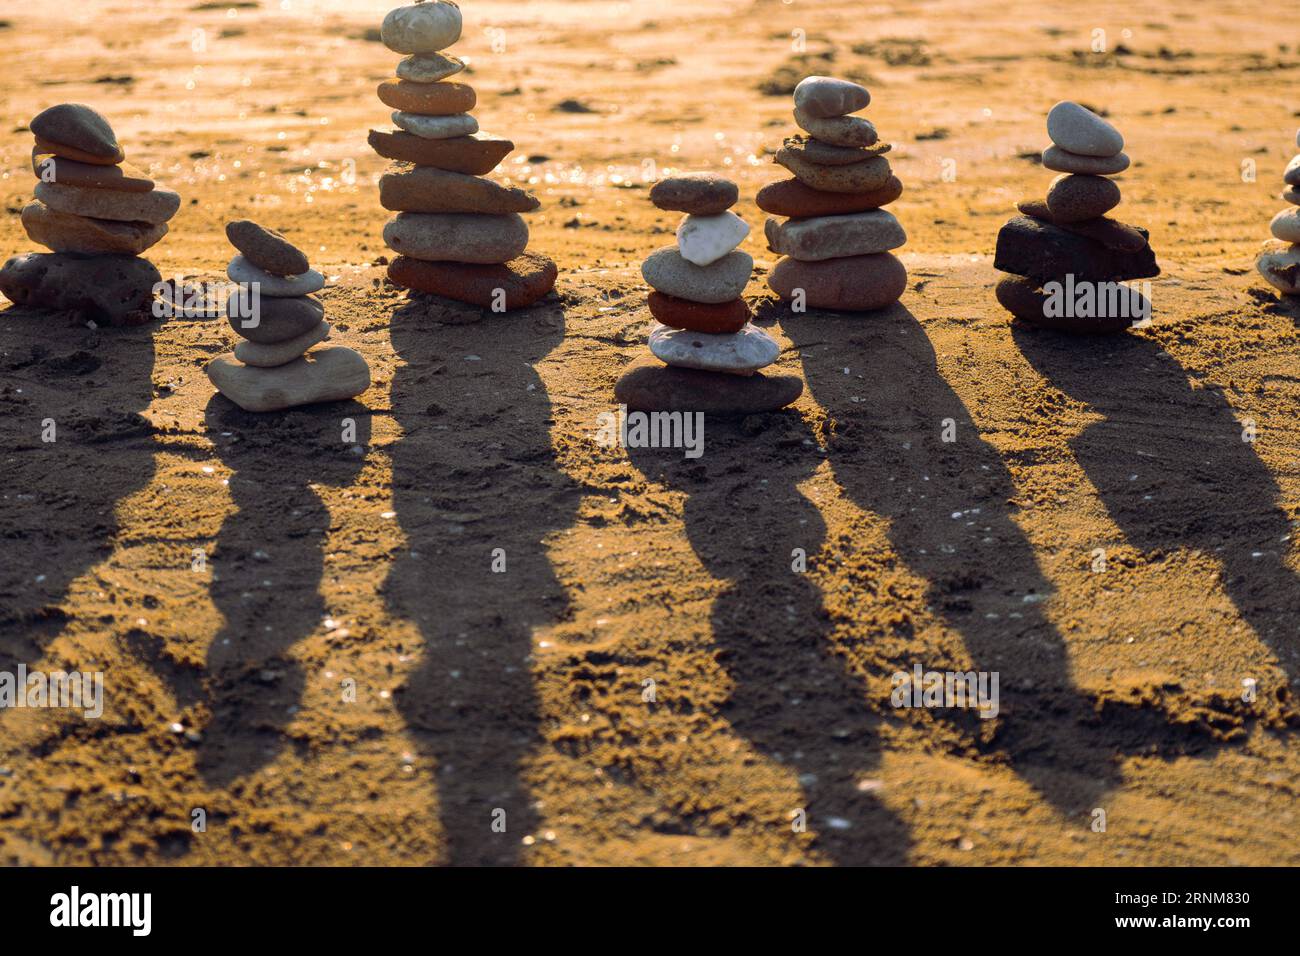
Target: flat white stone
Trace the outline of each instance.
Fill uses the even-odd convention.
[[[86,187],[44,181],[36,183],[34,197],[56,211],[95,218],[122,221],[139,221],[155,224],[166,223],[177,213],[182,199],[175,191],[157,188],[147,192],[131,192],[104,188]]]
[[[261,295],[273,298],[285,298],[309,295],[321,290],[325,284],[324,276],[315,270],[311,270],[296,276],[285,277],[272,275],[258,268],[241,255],[236,255],[229,263],[227,274],[231,281],[241,284],[258,284],[258,290]]]
[[[787,220],[767,219],[765,233],[771,251],[802,261],[819,261],[885,252],[906,244],[906,233],[898,219],[882,208],[861,213]]]
[[[352,349],[336,346],[317,350],[278,367],[260,368],[239,363],[232,352],[214,357],[205,370],[213,385],[226,397],[245,410],[252,412],[274,411],[310,404],[353,398],[366,390],[370,383],[370,371],[364,358]]]
[[[1124,139],[1117,129],[1105,120],[1079,104],[1069,101],[1061,101],[1051,108],[1047,117],[1047,131],[1052,142],[1066,151],[1087,156],[1104,157],[1115,156],[1123,150]]]
[[[776,341],[752,324],[746,324],[738,333],[714,334],[674,329],[658,323],[649,336],[649,350],[666,364],[679,367],[738,374],[750,374],[775,362],[779,355],[780,349]]]
[[[870,92],[861,85],[844,80],[825,76],[808,76],[796,86],[793,96],[795,105],[803,110],[810,116],[825,118],[841,116],[856,112],[870,104]]]
[[[1285,294],[1300,295],[1300,245],[1284,243],[1280,241],[1271,241],[1266,243],[1256,262],[1257,269],[1268,282]]]
[[[435,53],[452,45],[460,39],[462,31],[462,17],[459,8],[453,3],[434,1],[399,7],[390,11],[385,17],[381,26],[381,41],[394,52],[405,54]]]
[[[330,323],[322,321],[317,326],[302,334],[291,339],[271,344],[266,344],[243,340],[235,346],[234,357],[245,365],[265,368],[276,367],[289,363],[303,354],[314,345],[326,339],[330,330]]]
[[[479,129],[477,121],[472,115],[465,113],[440,116],[430,116],[400,111],[396,111],[391,114],[393,123],[406,132],[428,139],[445,139],[476,134]]]
[[[706,266],[720,259],[738,247],[750,232],[750,226],[736,214],[727,211],[716,215],[687,215],[679,224],[676,235],[680,254],[688,261],[699,266]]]

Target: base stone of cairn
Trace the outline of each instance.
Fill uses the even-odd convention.
[[[616,382],[615,398],[631,411],[694,412],[718,415],[745,415],[779,410],[795,401],[803,391],[802,379],[791,375],[767,375],[761,371],[779,358],[779,346],[767,333],[749,323],[751,312],[742,295],[752,273],[753,258],[737,248],[749,233],[749,226],[729,209],[739,199],[736,184],[712,174],[689,174],[660,180],[651,190],[650,199],[658,208],[686,214],[677,231],[678,244],[657,250],[643,262],[642,275],[653,290],[647,303],[656,322],[648,342],[653,357],[635,361]]]
[[[240,253],[233,258],[226,273],[240,288],[227,299],[226,312],[231,328],[243,339],[232,352],[217,356],[206,366],[206,374],[220,393],[248,412],[269,412],[318,403],[350,399],[364,392],[370,385],[370,370],[364,358],[354,350],[337,345],[308,351],[330,335],[323,305],[313,294],[324,287],[324,276],[311,268],[306,255],[278,233],[247,220],[228,223],[226,236]]]
[[[807,134],[787,139],[774,159],[795,177],[768,185],[757,194],[757,205],[773,216],[790,217],[784,222],[769,218],[764,229],[770,250],[781,256],[768,278],[769,287],[785,301],[801,302],[806,307],[842,311],[874,311],[895,304],[906,289],[907,274],[902,262],[890,252],[906,243],[906,233],[897,219],[882,208],[900,197],[903,188],[885,156],[892,144],[880,142],[874,126],[864,118],[852,115],[870,105],[870,92],[859,84],[824,76],[810,76],[799,83],[794,92],[794,121]]]
[[[1274,238],[1266,243],[1256,261],[1257,270],[1269,283],[1285,295],[1300,296],[1300,155],[1296,155],[1288,164],[1283,175],[1285,187],[1280,197],[1291,205],[1275,215],[1270,225]],[[1296,144],[1300,148],[1300,132],[1296,133]]]
[[[389,264],[388,277],[399,286],[499,312],[527,308],[546,296],[554,287],[558,271],[550,258],[525,252],[530,233],[520,214],[536,210],[540,203],[523,189],[504,187],[482,177],[496,168],[515,147],[512,141],[483,134],[470,112],[477,103],[474,88],[451,79],[464,69],[463,61],[441,52],[461,39],[462,15],[455,3],[433,0],[392,9],[383,22],[380,39],[394,52],[408,55],[397,66],[396,79],[381,83],[377,95],[391,110],[395,131],[371,130],[368,142],[378,154],[393,161],[380,181],[381,205],[398,214],[384,229],[385,244],[400,255]]]
[[[37,178],[34,201],[22,209],[21,222],[30,239],[54,251],[22,254],[9,259],[0,269],[0,292],[18,305],[73,312],[88,320],[107,325],[141,324],[155,318],[151,309],[161,277],[155,266],[140,256],[168,233],[167,224],[180,208],[180,195],[159,187],[146,175],[125,161],[125,154],[107,120],[88,105],[65,103],[48,108],[28,124],[35,138],[31,167]]]
[[[1047,126],[1052,145],[1041,154],[1044,167],[1060,173],[1050,186],[1045,201],[1031,200],[1017,204],[1021,215],[1004,224],[998,235],[993,267],[1009,275],[998,283],[995,294],[1000,304],[1017,319],[1041,327],[1076,333],[1108,333],[1122,331],[1151,313],[1150,302],[1138,291],[1120,283],[1159,276],[1160,270],[1146,231],[1106,216],[1122,199],[1118,185],[1107,177],[1122,172],[1130,166],[1122,135],[1110,123],[1075,102],[1061,101],[1048,113]]]

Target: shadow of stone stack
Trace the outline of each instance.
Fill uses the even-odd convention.
[[[688,174],[660,180],[651,190],[650,199],[659,209],[686,213],[676,232],[678,243],[653,252],[642,265],[642,275],[653,290],[647,303],[657,323],[648,337],[653,359],[634,362],[615,385],[616,398],[631,410],[731,414],[747,414],[777,410],[795,401],[802,392],[802,381],[797,376],[760,374],[760,370],[776,361],[781,351],[777,342],[750,322],[750,308],[742,296],[753,269],[753,257],[737,248],[749,233],[749,226],[730,210],[739,197],[735,183],[713,174]]]
[[[1274,239],[1267,242],[1256,260],[1256,268],[1266,280],[1285,295],[1300,296],[1300,207],[1300,153],[1291,159],[1282,175],[1285,186],[1280,198],[1290,203],[1291,207],[1278,212],[1269,225]],[[1296,136],[1296,144],[1300,148],[1300,130]]]
[[[226,312],[231,328],[244,339],[232,352],[216,356],[205,369],[217,391],[248,412],[264,412],[356,397],[370,386],[368,363],[358,352],[338,345],[307,352],[330,334],[323,303],[312,295],[325,287],[323,274],[311,269],[306,256],[279,233],[243,219],[226,225],[227,237],[239,252],[230,262],[227,275],[238,287],[227,299]]]
[[[21,210],[21,223],[30,238],[53,252],[24,254],[9,259],[0,270],[0,292],[19,305],[76,312],[94,322],[112,325],[140,324],[154,318],[151,307],[161,275],[153,264],[139,256],[168,234],[168,222],[179,210],[180,195],[159,187],[144,173],[125,162],[125,154],[107,120],[88,105],[65,103],[45,109],[28,124],[36,139],[31,161],[38,180],[34,201]]]
[[[384,208],[398,213],[384,228],[384,242],[399,255],[388,267],[389,278],[401,287],[442,296],[498,312],[528,307],[550,292],[557,278],[556,265],[547,257],[526,251],[530,231],[520,214],[536,210],[540,203],[523,189],[503,187],[485,178],[515,148],[512,141],[482,134],[471,111],[477,98],[472,86],[448,80],[465,68],[463,61],[440,52],[459,41],[463,24],[458,6],[445,0],[435,0],[392,10],[383,21],[380,38],[389,49],[407,56],[397,66],[397,79],[381,83],[377,92],[382,102],[393,109],[394,131],[371,130],[368,142],[379,155],[394,161],[380,180],[380,200]]]
[[[907,234],[894,216],[881,208],[899,198],[903,188],[885,156],[892,144],[879,142],[875,128],[867,119],[850,115],[870,105],[870,93],[858,84],[823,76],[810,76],[799,83],[794,92],[794,121],[809,135],[788,138],[774,159],[795,177],[768,185],[755,197],[759,208],[773,215],[791,217],[784,223],[769,218],[764,229],[770,250],[782,256],[767,279],[772,291],[798,309],[806,307],[846,311],[872,311],[893,305],[906,290],[906,267],[889,251],[905,244]]]
[[[1050,185],[1045,201],[1022,201],[1017,206],[1022,215],[1007,222],[998,233],[994,268],[1011,275],[1001,280],[995,290],[999,303],[1017,318],[1038,326],[1071,332],[1104,333],[1124,330],[1137,319],[1150,317],[1150,302],[1136,289],[1120,285],[1124,281],[1155,277],[1161,273],[1145,230],[1105,216],[1122,200],[1118,184],[1106,177],[1123,172],[1130,164],[1121,134],[1111,124],[1076,102],[1062,101],[1053,106],[1046,120],[1052,145],[1041,154],[1044,167],[1062,173]]]

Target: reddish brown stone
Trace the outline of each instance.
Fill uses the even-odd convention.
[[[380,100],[393,109],[424,115],[450,115],[469,112],[476,104],[476,94],[473,88],[465,84],[453,82],[417,83],[404,80],[389,81],[379,84],[378,95]]]
[[[479,134],[441,139],[428,139],[400,130],[388,131],[371,130],[368,137],[369,144],[381,157],[473,175],[484,175],[492,171],[515,147],[512,141]]]
[[[879,208],[895,201],[902,194],[903,186],[897,176],[891,176],[885,185],[876,190],[863,193],[833,193],[816,190],[793,178],[766,185],[757,195],[756,202],[760,209],[772,215],[803,218],[854,213]]]
[[[122,162],[125,154],[118,155],[114,158],[109,158],[93,154],[68,145],[55,143],[36,135],[35,142],[38,151],[45,153],[53,153],[60,157],[86,163],[91,165],[112,166]]]
[[[155,188],[155,183],[141,171],[129,163],[108,166],[85,163],[56,155],[39,147],[34,147],[32,153],[32,169],[37,178],[47,182],[81,187],[110,189],[129,192],[149,192]]]
[[[808,262],[787,258],[780,259],[769,275],[768,284],[781,298],[789,301],[797,298],[798,289],[802,291],[806,307],[842,311],[870,311],[888,307],[897,301],[906,289],[907,275],[905,267],[898,258],[888,252]]]
[[[488,309],[503,305],[505,311],[526,308],[546,296],[554,286],[558,273],[555,263],[547,257],[533,253],[525,253],[509,262],[491,265],[428,261],[402,256],[395,258],[388,268],[388,276],[396,284],[417,291],[439,295]],[[504,290],[504,302],[499,302],[498,290]]]
[[[747,303],[740,298],[720,304],[704,304],[678,298],[655,291],[650,293],[648,302],[651,313],[656,320],[669,327],[705,333],[730,333],[739,331],[748,322],[751,313]]]

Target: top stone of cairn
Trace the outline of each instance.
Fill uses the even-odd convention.
[[[462,18],[458,6],[449,0],[433,0],[395,8],[386,15],[381,27],[381,40],[389,49],[402,54],[433,54],[455,44],[461,38]]]
[[[863,109],[870,103],[870,92],[861,85],[844,80],[823,76],[809,76],[801,81],[794,90],[794,105],[810,116],[818,118],[830,118],[848,115]]]
[[[86,161],[113,165],[124,161],[124,154],[111,127],[105,118],[91,107],[82,104],[64,103],[46,109],[33,118],[29,125],[32,134],[52,146],[71,147],[72,151],[86,155]]]
[[[1070,101],[1061,101],[1051,108],[1047,118],[1047,131],[1052,142],[1062,149],[1075,154],[1097,157],[1112,157],[1118,155],[1124,148],[1124,139],[1117,129],[1093,112],[1078,104]]]

